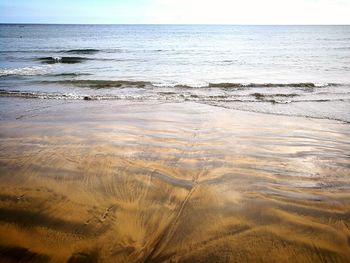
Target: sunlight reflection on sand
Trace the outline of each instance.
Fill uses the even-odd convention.
[[[350,166],[350,131],[348,125],[333,121],[285,117],[232,111],[193,103],[169,104],[118,102],[75,102],[43,109],[34,117],[30,112],[19,120],[15,120],[24,102],[18,99],[16,110],[3,116],[0,138],[0,257],[10,259],[19,254],[38,262],[63,262],[79,258],[85,262],[161,262],[165,261],[198,262],[329,262],[344,262],[350,258],[350,186],[349,182]]]

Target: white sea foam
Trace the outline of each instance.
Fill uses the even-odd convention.
[[[19,75],[25,76],[40,75],[45,74],[49,71],[51,66],[50,65],[47,65],[43,66],[36,66],[17,68],[1,68],[0,71],[0,76],[4,76]]]

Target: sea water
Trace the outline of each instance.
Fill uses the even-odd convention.
[[[221,107],[266,113],[332,119],[350,122],[350,26],[254,26],[222,25],[55,25],[1,24],[0,29],[0,97],[20,97],[38,99],[51,99],[74,100],[78,99],[99,100],[156,100],[170,102],[194,101]]]

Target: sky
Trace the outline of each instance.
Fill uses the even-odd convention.
[[[44,23],[111,24],[350,24],[350,0],[0,0],[0,23]]]

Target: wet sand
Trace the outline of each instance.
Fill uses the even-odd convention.
[[[350,262],[350,126],[340,122],[242,112],[193,103],[161,104],[155,102],[105,101],[64,101],[0,98],[0,262],[251,262]]]

